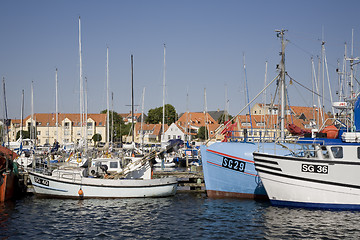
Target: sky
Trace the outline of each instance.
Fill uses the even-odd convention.
[[[106,65],[106,48],[109,47],[109,84],[113,99],[110,103],[110,108],[119,113],[129,113],[131,108],[131,54],[135,60],[133,72],[135,111],[142,112],[142,97],[144,89],[144,113],[163,105],[164,43],[166,47],[165,83],[166,88],[165,103],[173,105],[178,113],[189,111],[204,111],[205,105],[208,111],[222,110],[227,106],[231,115],[237,114],[247,102],[246,91],[250,100],[264,88],[265,80],[269,82],[277,76],[276,66],[280,61],[281,42],[276,34],[275,29],[286,29],[286,71],[292,78],[311,89],[313,85],[311,58],[314,58],[315,71],[318,75],[318,59],[321,54],[321,43],[324,39],[329,78],[333,99],[337,100],[338,81],[337,66],[343,64],[345,41],[347,45],[347,56],[351,55],[352,30],[354,34],[353,55],[360,56],[360,22],[358,16],[360,1],[304,0],[300,1],[218,0],[185,0],[181,1],[143,0],[106,0],[102,1],[86,0],[31,0],[0,0],[0,77],[5,79],[8,118],[21,118],[22,89],[24,92],[24,116],[31,114],[31,85],[33,81],[34,113],[52,113],[56,112],[55,83],[55,69],[58,68],[58,111],[62,113],[76,113],[80,112],[79,42],[78,37],[79,31],[78,20],[81,16],[83,74],[87,81],[88,113],[98,113],[107,108]],[[313,106],[312,93],[294,82],[288,88],[290,106]],[[275,83],[267,91],[266,97],[261,95],[255,102],[269,102],[275,93]],[[328,109],[331,104],[327,77],[325,73],[325,104]],[[4,111],[4,97],[0,96],[1,115]]]

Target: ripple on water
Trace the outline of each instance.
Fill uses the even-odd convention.
[[[311,238],[326,239],[352,239],[360,237],[360,224],[357,220],[360,216],[360,212],[342,211],[342,212],[285,208],[273,207],[267,202],[245,201],[217,199],[209,199],[201,195],[177,194],[176,196],[167,198],[143,199],[91,199],[81,200],[41,199],[32,196],[13,202],[0,205],[0,237],[12,239],[111,239],[264,239],[307,239]]]

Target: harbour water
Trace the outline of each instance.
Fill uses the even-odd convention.
[[[169,198],[119,199],[92,199],[78,200],[46,199],[30,196],[14,201],[0,204],[0,239],[7,239],[360,239],[360,212],[315,210],[273,207],[267,202],[261,202],[246,200],[209,199],[203,194],[189,194],[181,193]]]

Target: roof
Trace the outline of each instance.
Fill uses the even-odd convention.
[[[35,113],[34,116],[34,121],[35,119],[38,125],[39,126],[56,126],[56,114],[54,113]],[[60,113],[59,112],[58,117],[59,126],[61,126],[61,122],[66,118],[70,120],[75,126],[80,125],[80,114],[70,113]],[[102,126],[106,126],[106,114],[87,114],[88,119],[92,119],[95,123],[98,127],[100,122]],[[27,120],[31,119],[31,114],[24,119],[24,124]],[[13,123],[18,122],[20,123],[20,120],[12,120]]]
[[[177,120],[177,124],[182,127],[186,126],[187,125],[194,126],[198,127],[205,126],[207,120],[210,126],[210,124],[217,124],[217,122],[211,116],[209,113],[206,113],[206,119],[205,118],[205,114],[202,112],[188,112],[190,113],[185,113]]]

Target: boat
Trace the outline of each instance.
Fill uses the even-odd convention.
[[[18,155],[6,147],[0,146],[0,154],[1,152],[0,159],[0,202],[3,202],[12,199],[16,194],[18,180],[16,164],[13,161],[17,156]]]
[[[255,167],[263,183],[272,205],[281,206],[311,208],[343,210],[360,210],[360,181],[359,177],[360,165],[359,159],[360,155],[360,93],[355,94],[354,90],[351,85],[350,95],[345,102],[335,102],[333,106],[340,111],[333,120],[334,126],[324,128],[321,132],[326,135],[330,135],[326,138],[312,138],[304,137],[294,142],[288,144],[286,149],[287,153],[280,155],[274,152],[270,153],[265,149],[260,147],[257,151],[253,153],[254,157]],[[353,67],[356,63],[351,62],[351,66],[350,77],[353,78]],[[277,145],[282,143],[278,141]]]
[[[266,200],[268,197],[261,180],[255,168],[253,156],[253,152],[258,149],[257,141],[262,145],[270,144],[276,138],[262,137],[266,135],[259,133],[263,130],[259,130],[258,138],[246,138],[242,141],[236,140],[231,142],[231,135],[233,124],[229,119],[224,125],[222,131],[225,137],[225,142],[212,142],[208,140],[206,144],[200,146],[201,157],[206,191],[207,195],[212,198],[229,198],[252,199]],[[283,38],[284,30],[277,33],[282,41],[282,49],[280,66],[285,67],[284,57],[285,53],[285,44]],[[271,84],[276,80],[285,79],[285,72],[283,69],[280,74],[271,81],[258,95],[258,96]],[[251,104],[256,98],[249,102],[239,113],[239,114]],[[277,150],[278,152],[282,151],[283,147],[278,145]],[[285,131],[281,129],[281,135]],[[281,91],[284,91],[285,86]],[[284,110],[280,112],[284,113]]]
[[[84,198],[133,198],[156,197],[166,197],[175,195],[177,188],[177,181],[176,177],[171,177],[155,179],[152,178],[152,171],[151,164],[147,156],[130,163],[119,173],[111,174],[100,167],[93,171],[86,168],[60,168],[52,171],[50,175],[33,171],[28,172],[34,188],[35,193],[40,196],[50,197],[83,199]]]

